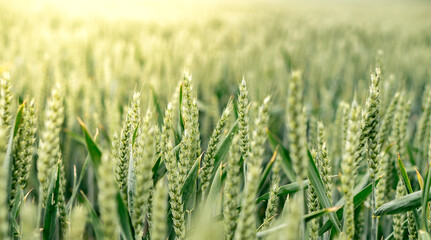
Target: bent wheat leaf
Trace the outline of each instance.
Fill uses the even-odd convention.
[[[328,213],[335,212],[341,209],[343,207],[333,207],[331,208],[327,208],[316,211],[308,214],[304,215],[304,221],[307,222],[313,219],[323,216]]]
[[[93,138],[90,133],[87,126],[86,125],[78,116],[77,119],[77,120],[82,129],[83,132],[86,145],[88,151],[95,167],[97,169],[101,162],[101,157],[102,153],[100,149],[93,139]]]
[[[300,189],[300,184],[299,186],[298,182],[295,182],[293,183],[292,183],[279,187],[278,196],[282,196],[287,195],[298,192]],[[269,193],[270,192],[266,193],[256,199],[256,203],[259,203],[265,200],[268,200],[269,198]],[[307,188],[308,188],[309,182],[309,180],[304,180],[301,185],[304,189]]]
[[[389,202],[384,204],[375,211],[374,215],[378,216],[387,215],[392,215],[405,212],[410,211],[417,208],[421,206],[422,202],[422,191],[416,191],[416,192],[409,194],[393,200]],[[430,200],[429,196],[427,200]]]

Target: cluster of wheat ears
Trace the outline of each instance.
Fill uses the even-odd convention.
[[[11,76],[3,72],[0,82],[0,239],[168,239],[293,239],[405,239],[430,239],[429,196],[431,177],[429,170],[423,178],[419,172],[412,178],[415,169],[404,166],[403,160],[409,159],[412,166],[428,169],[430,144],[431,92],[425,91],[422,114],[417,125],[414,147],[407,141],[407,130],[410,117],[410,98],[405,92],[396,92],[383,114],[381,108],[382,71],[378,67],[373,70],[367,100],[362,104],[355,99],[351,103],[339,102],[337,110],[337,124],[341,158],[337,159],[329,154],[326,127],[319,121],[307,119],[304,109],[303,98],[304,83],[300,72],[293,72],[288,81],[286,118],[287,138],[284,142],[268,130],[270,118],[271,98],[267,97],[261,102],[250,101],[245,78],[239,83],[237,96],[230,99],[214,129],[206,147],[202,148],[199,121],[199,105],[191,76],[186,74],[163,112],[159,106],[149,106],[143,114],[141,100],[143,92],[135,92],[126,108],[122,127],[111,136],[111,146],[98,146],[98,131],[91,131],[82,120],[78,119],[83,134],[77,137],[86,146],[88,156],[79,172],[75,171],[73,183],[67,183],[60,145],[65,112],[63,86],[59,83],[53,87],[43,114],[38,114],[35,100],[14,98]],[[95,182],[95,196],[89,197],[82,189],[85,177]],[[38,186],[30,189],[26,186],[32,172],[37,176]],[[38,130],[38,115],[43,118],[43,126]],[[266,158],[268,150],[272,148],[272,158]],[[164,119],[158,125],[157,117]],[[250,110],[255,109],[251,118]]]

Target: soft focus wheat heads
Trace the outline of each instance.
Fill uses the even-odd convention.
[[[237,87],[237,94],[227,99],[214,117],[211,132],[204,134],[202,122],[207,120],[208,106],[200,102],[191,75],[186,74],[167,103],[162,105],[153,92],[153,104],[148,105],[143,115],[143,104],[147,91],[134,91],[128,104],[122,107],[123,121],[112,129],[106,129],[101,125],[87,125],[78,117],[78,123],[84,137],[68,130],[70,106],[65,98],[66,89],[59,83],[52,88],[45,104],[39,105],[34,99],[16,102],[9,75],[2,76],[0,87],[0,153],[1,157],[0,186],[0,235],[3,239],[87,239],[227,239],[346,239],[387,237],[416,239],[424,230],[417,220],[419,213],[428,219],[429,213],[411,206],[416,200],[402,202],[409,206],[405,211],[397,209],[392,217],[381,217],[380,212],[399,207],[396,202],[412,198],[419,193],[407,194],[425,187],[426,177],[419,168],[415,178],[411,166],[416,155],[424,155],[424,143],[430,144],[427,136],[428,94],[424,95],[425,103],[416,132],[412,132],[409,123],[412,106],[411,96],[404,91],[395,92],[385,111],[381,101],[382,73],[378,67],[372,72],[368,96],[362,104],[354,98],[351,104],[340,102],[333,123],[325,123],[309,112],[306,98],[307,82],[299,71],[293,71],[288,80],[287,103],[283,112],[273,107],[273,98],[269,96],[260,101],[252,99],[245,77]],[[76,151],[86,150],[89,156],[85,159],[69,162],[74,156],[65,154],[71,140],[82,145]],[[280,133],[273,131],[272,120],[281,113],[287,113]],[[428,166],[427,162],[418,159],[417,166]],[[417,149],[409,144],[413,141]]]

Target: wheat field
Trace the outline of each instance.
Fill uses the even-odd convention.
[[[431,3],[424,1],[278,1],[177,1],[95,0],[83,1],[23,0],[10,2],[0,1],[0,240],[67,239],[158,240],[175,239],[181,240],[320,239],[431,239],[430,191],[431,181]]]

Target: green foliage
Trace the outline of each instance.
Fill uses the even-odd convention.
[[[0,2],[0,199],[0,239],[116,239],[139,240],[206,239],[210,240],[275,239],[429,239],[431,170],[430,165],[431,116],[430,71],[430,5],[424,2],[392,3],[377,2],[372,5],[340,2],[335,9],[332,5],[270,1],[200,3],[192,8],[185,3],[129,3],[120,5],[114,1],[96,5],[79,0],[59,10],[59,3],[51,0],[36,4],[30,1]],[[97,17],[91,10],[98,9]]]

